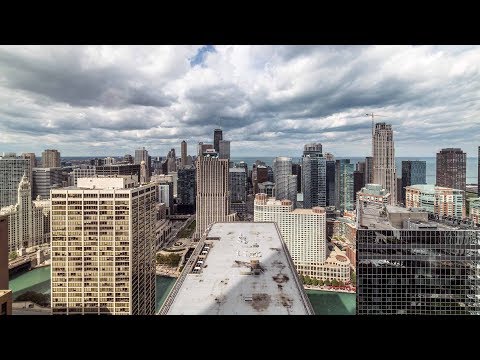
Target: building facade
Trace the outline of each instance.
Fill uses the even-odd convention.
[[[155,311],[155,230],[156,219],[155,204],[155,184],[140,185],[133,179],[126,177],[96,177],[78,179],[78,187],[52,190],[52,224],[51,241],[52,261],[51,300],[52,314],[103,314],[126,315],[153,315]]]
[[[215,129],[214,132],[214,140],[213,147],[217,153],[220,153],[220,142],[223,138],[223,134],[221,129]]]
[[[95,167],[87,167],[85,168],[79,168],[73,169],[72,174],[72,186],[77,186],[77,180],[78,178],[89,177],[93,177],[96,175],[96,171]]]
[[[8,290],[9,286],[9,280],[8,257],[9,254],[8,249],[8,218],[0,215],[0,318],[3,316],[12,314],[12,291]]]
[[[50,189],[55,188],[62,187],[63,183],[63,179],[62,168],[42,168],[33,168],[33,197],[35,200],[39,196],[43,199],[50,199]]]
[[[182,167],[187,165],[187,144],[185,140],[184,139],[181,143],[181,163]]]
[[[60,153],[58,150],[52,149],[47,149],[42,152],[42,167],[47,168],[57,168],[61,167]]]
[[[353,174],[353,200],[355,205],[357,197],[357,192],[359,192],[365,185],[364,180],[365,178],[364,173],[357,170],[355,170]]]
[[[230,159],[230,141],[224,140],[220,140],[219,143],[219,158],[222,159]]]
[[[108,165],[96,166],[95,169],[96,175],[103,176],[110,176],[115,175],[119,176],[128,175],[135,175],[138,182],[140,182],[140,164],[116,164],[107,166]]]
[[[335,206],[336,202],[335,189],[335,184],[336,178],[335,171],[336,167],[335,160],[327,160],[326,163],[326,200],[327,206]]]
[[[478,278],[478,268],[480,264],[480,231],[447,222],[432,220],[428,213],[414,212],[399,207],[387,206],[385,211],[383,205],[369,204],[360,210],[360,219],[357,234],[357,304],[356,309],[358,315],[445,315],[480,314],[480,301],[478,297],[480,290],[480,282]]]
[[[390,204],[390,192],[389,194],[385,188],[384,190],[380,184],[366,184],[357,194],[357,200],[364,202],[368,202],[385,205]]]
[[[302,182],[303,204],[303,208],[310,208],[318,206],[325,207],[327,203],[326,202],[327,195],[326,188],[326,160],[323,156],[322,151],[322,145],[319,143],[314,143],[310,144],[305,144],[302,161]]]
[[[297,190],[297,177],[291,174],[292,168],[292,159],[288,157],[278,157],[274,159],[273,166],[274,180],[276,188],[276,195],[277,199],[281,200],[286,199],[292,201],[294,207],[296,206]]]
[[[430,185],[413,185],[406,187],[406,201],[405,206],[408,208],[423,208],[428,212],[440,216],[450,216],[459,219],[465,218],[466,214],[464,203],[464,193],[462,190]]]
[[[255,165],[253,166],[252,175],[252,181],[254,193],[255,194],[259,192],[259,187],[257,186],[261,183],[267,182],[268,180],[268,170],[266,166],[264,165]]]
[[[436,185],[438,186],[462,190],[466,191],[466,153],[459,148],[446,148],[437,153],[436,166]]]
[[[177,183],[178,199],[179,204],[189,206],[195,206],[196,188],[196,182],[195,180],[196,176],[195,167],[192,165],[187,165],[182,168],[178,170],[178,179]]]
[[[18,198],[18,186],[24,174],[25,174],[29,180],[32,176],[30,172],[30,160],[22,157],[17,157],[15,153],[4,153],[0,158],[0,208],[15,204]]]
[[[198,157],[196,161],[196,169],[197,173],[196,182],[196,229],[194,238],[199,239],[211,224],[218,222],[234,220],[235,215],[229,213],[230,209],[229,174],[229,161],[226,159],[219,159],[217,153],[205,154]]]
[[[474,224],[480,225],[480,197],[476,198],[473,198],[469,199],[469,203],[470,209],[469,207],[470,213],[470,217]]]
[[[351,164],[349,159],[343,159],[339,160],[336,160],[335,177],[336,175],[335,186],[335,191],[336,201],[335,205],[337,209],[342,213],[346,210],[350,211],[354,209],[354,198],[353,193],[354,191],[353,182],[354,164]]]
[[[373,157],[366,157],[365,160],[365,173],[364,171],[365,177],[365,184],[374,183],[373,176]]]
[[[409,160],[407,161],[402,161],[402,195],[401,199],[397,199],[404,205],[406,200],[406,195],[405,188],[408,186],[420,184],[426,184],[426,161],[422,161],[414,160],[416,161]]]
[[[229,169],[230,182],[230,195],[231,203],[246,202],[247,198],[247,187],[246,189],[247,181],[247,174],[245,168],[234,167]]]
[[[376,123],[375,126],[373,138],[373,183],[382,185],[391,195],[390,200],[391,205],[396,205],[397,185],[397,180],[395,162],[395,154],[392,125],[383,123]]]
[[[24,174],[18,186],[18,193],[16,205],[11,205],[0,209],[0,215],[8,217],[8,252],[12,252],[17,251],[23,248],[27,248],[43,244],[48,243],[50,235],[50,201],[32,201],[31,189],[31,185],[27,177]]]

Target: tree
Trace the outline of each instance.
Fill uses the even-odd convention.
[[[15,251],[13,251],[9,253],[9,260],[11,261],[15,260],[18,256],[17,252]]]
[[[331,285],[331,281],[328,279],[326,280],[325,281],[325,285],[330,286]]]
[[[319,281],[319,286],[323,286],[324,284],[324,282],[321,278]]]
[[[313,280],[313,284],[314,286],[318,286],[319,282],[319,280],[315,278]]]
[[[303,274],[299,274],[301,275],[299,276],[301,281],[302,281],[303,284],[305,284],[305,278]]]
[[[338,284],[339,282],[339,286],[344,286],[345,285],[343,281],[339,281]]]
[[[312,283],[312,279],[307,275],[305,278],[305,284],[307,285],[311,285]]]
[[[354,287],[356,284],[356,272],[352,270],[351,273],[351,282]]]
[[[335,278],[332,282],[332,286],[338,286],[339,284],[338,280],[336,279]]]

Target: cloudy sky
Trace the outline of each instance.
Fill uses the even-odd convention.
[[[187,140],[190,155],[199,141],[212,142],[214,127],[224,128],[224,138],[231,140],[232,156],[270,156],[283,155],[298,156],[306,142],[322,142],[324,149],[338,156],[363,156],[371,154],[371,119],[364,114],[372,112],[385,116],[377,119],[393,124],[397,156],[433,156],[441,147],[460,147],[473,157],[480,142],[480,46],[0,46],[0,152],[36,152],[38,157],[44,148],[58,148],[63,156],[112,155],[133,154],[135,148],[145,146],[151,155],[165,155],[172,146],[179,150],[180,140]]]

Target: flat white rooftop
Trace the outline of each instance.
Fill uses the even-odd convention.
[[[246,315],[288,315],[313,315],[313,309],[299,280],[287,249],[274,223],[250,222],[215,223],[202,239],[191,257],[192,265],[187,266],[175,285],[161,310],[161,314]],[[259,266],[252,269],[251,260],[259,260]],[[204,259],[197,254],[205,253],[205,246],[210,247]]]

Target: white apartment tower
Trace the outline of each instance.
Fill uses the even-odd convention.
[[[217,153],[213,152],[203,154],[197,158],[196,163],[197,174],[196,177],[196,225],[195,238],[199,239],[207,228],[213,223],[218,222],[233,221],[236,214],[229,214],[230,204],[229,177],[229,159],[219,159]]]
[[[55,189],[51,191],[52,206],[51,213],[52,218],[51,241],[52,260],[51,271],[51,305],[53,314],[102,314],[125,315],[153,315],[155,311],[155,225],[156,221],[155,202],[156,193],[154,184],[139,185],[133,178],[120,176],[98,177],[77,179],[77,187]]]
[[[317,278],[323,278],[323,266],[326,260],[326,214],[324,208],[318,207],[314,207],[311,209],[294,209],[292,202],[289,200],[276,200],[272,198],[268,198],[266,194],[258,194],[255,196],[254,209],[254,222],[276,222],[280,229],[281,234],[289,250],[290,254],[299,273]]]
[[[297,187],[297,175],[292,175],[292,159],[288,157],[278,157],[274,159],[273,166],[274,179],[275,183],[276,191],[276,198],[280,200],[286,199],[292,201],[294,207],[296,207]]]
[[[390,205],[396,205],[397,182],[395,163],[395,155],[392,126],[383,123],[376,123],[373,136],[373,183],[381,185],[383,189],[390,193]]]

